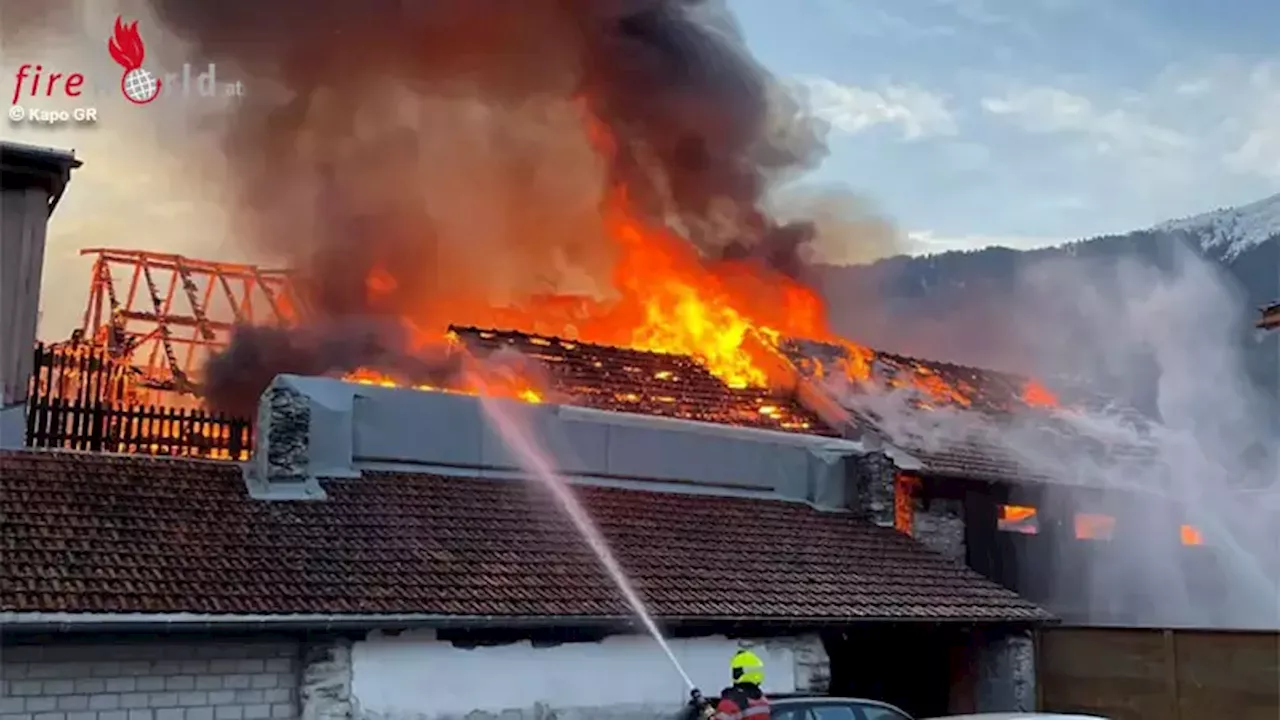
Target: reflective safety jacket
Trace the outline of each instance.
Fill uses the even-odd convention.
[[[770,706],[768,700],[758,686],[750,684],[739,684],[722,691],[713,720],[770,720]]]

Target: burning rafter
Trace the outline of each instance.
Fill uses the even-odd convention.
[[[97,248],[82,250],[81,255],[95,255],[89,298],[82,325],[72,340],[106,348],[110,354],[138,370],[142,386],[194,396],[199,381],[196,376],[208,355],[228,345],[231,328],[238,324],[292,326],[298,321],[299,304],[288,272],[261,269],[253,265],[204,261],[171,254],[144,251]]]

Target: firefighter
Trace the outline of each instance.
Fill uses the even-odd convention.
[[[733,685],[722,692],[715,708],[716,712],[712,717],[716,720],[770,720],[770,703],[760,688],[764,679],[764,668],[762,660],[754,653],[747,650],[739,650],[730,662]]]

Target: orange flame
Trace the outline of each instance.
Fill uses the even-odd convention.
[[[410,386],[414,389],[427,391],[450,392],[468,395],[485,395],[515,399],[536,404],[544,402],[544,397],[541,391],[535,387],[530,379],[516,374],[503,375],[493,374],[483,377],[477,374],[469,374],[461,387],[442,387],[424,384]],[[360,369],[345,376],[345,380],[359,384],[386,387],[403,387],[404,385],[377,371],[368,369]]]
[[[1199,529],[1192,525],[1184,524],[1180,526],[1180,536],[1181,544],[1188,546],[1199,546],[1204,544],[1204,540],[1203,535]]]
[[[800,338],[836,344],[846,352],[837,369],[857,384],[871,381],[875,352],[837,336],[830,328],[824,303],[815,291],[762,265],[743,261],[710,261],[671,228],[656,226],[636,212],[627,187],[619,185],[606,194],[600,210],[605,232],[616,249],[609,297],[550,294],[526,298],[512,308],[462,303],[446,309],[439,308],[405,320],[422,343],[438,341],[440,321],[500,328],[654,352],[687,355],[699,360],[731,388],[766,387],[770,384],[766,355],[776,352],[784,338]],[[954,385],[927,368],[915,367],[900,373],[895,384],[915,386],[934,403],[970,407],[973,388]],[[611,157],[618,148],[607,127],[593,116],[586,98],[576,98],[587,140],[600,156]],[[371,298],[396,292],[395,279],[383,267],[376,267],[364,283]],[[367,369],[351,376],[353,381],[387,384],[390,380]],[[526,388],[505,387],[505,394],[542,398],[531,381]],[[1028,404],[1052,401],[1052,395],[1035,384],[1036,391],[1027,393]]]
[[[1033,407],[1050,408],[1055,408],[1060,406],[1059,400],[1055,394],[1036,380],[1032,379],[1027,382],[1023,389],[1022,398],[1026,404]]]

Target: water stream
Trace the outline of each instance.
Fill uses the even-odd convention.
[[[653,637],[672,664],[689,690],[695,689],[693,682],[678,660],[625,573],[614,556],[606,540],[587,511],[579,501],[568,480],[556,472],[554,464],[521,421],[511,416],[503,406],[503,401],[495,400],[483,391],[480,396],[481,405],[489,422],[520,462],[523,468],[546,487],[586,541],[648,633]]]

